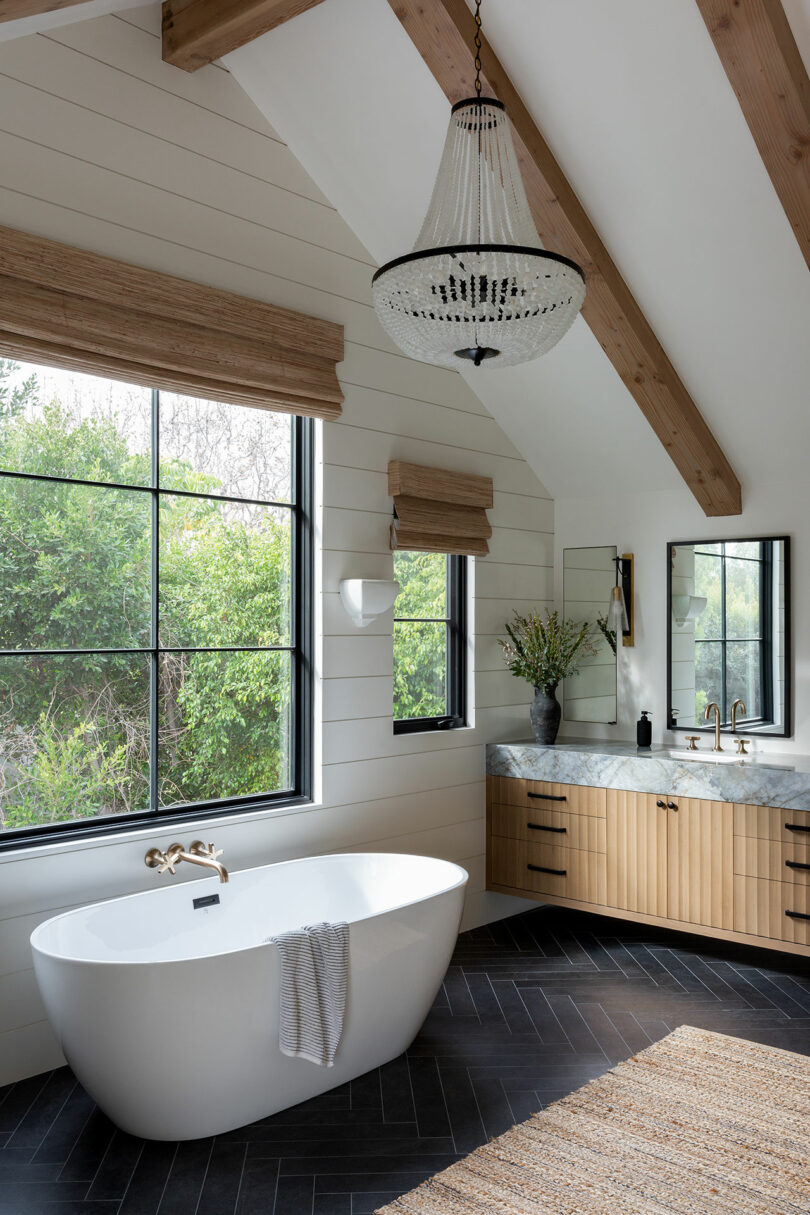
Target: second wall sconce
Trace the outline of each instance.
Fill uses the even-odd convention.
[[[633,554],[626,553],[619,557],[614,558],[616,565],[616,583],[612,590],[608,608],[608,626],[621,633],[623,646],[634,646],[634,600]]]
[[[400,590],[400,584],[393,580],[363,579],[347,579],[341,581],[339,585],[340,594],[344,607],[355,625],[360,628],[366,627],[376,618],[391,608]]]

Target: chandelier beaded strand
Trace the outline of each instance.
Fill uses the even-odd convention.
[[[528,361],[550,350],[569,329],[585,300],[584,272],[569,258],[541,249],[520,173],[507,114],[501,101],[481,97],[481,24],[478,0],[475,16],[475,96],[452,106],[450,125],[431,201],[413,251],[380,267],[372,281],[374,307],[383,326],[400,349],[413,358],[438,365],[459,368],[461,360],[505,366]]]

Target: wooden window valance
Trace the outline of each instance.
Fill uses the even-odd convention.
[[[390,545],[392,550],[402,549],[465,555],[487,556],[489,550],[487,542],[492,532],[486,513],[493,505],[492,479],[476,475],[465,474],[393,460],[388,464],[388,492],[394,499],[395,516],[390,528]]]
[[[340,417],[342,397],[335,366],[344,357],[343,326],[162,273],[156,272],[7,228],[0,228],[0,352],[23,360],[56,365],[220,401],[328,419]]]

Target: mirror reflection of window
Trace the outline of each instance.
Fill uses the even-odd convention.
[[[787,540],[783,538],[746,539],[670,545],[671,592],[670,599],[670,727],[705,728],[704,711],[710,702],[719,705],[722,728],[731,728],[733,705],[737,704],[737,729],[786,734],[789,702],[786,677],[788,623],[786,613],[787,575]]]

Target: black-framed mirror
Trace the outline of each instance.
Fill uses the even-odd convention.
[[[713,702],[719,706],[721,729],[730,729],[734,715],[738,732],[787,738],[792,733],[791,700],[790,543],[788,536],[672,542],[667,545],[668,620],[667,635],[667,728],[712,731],[715,723],[704,719],[705,706]]]
[[[607,617],[609,600],[617,578],[616,569],[617,549],[614,545],[563,549],[563,615],[565,619],[588,623],[591,652],[578,662],[578,674],[565,679],[563,686],[563,718],[569,722],[591,722],[615,724],[617,720],[617,679],[616,634]]]

